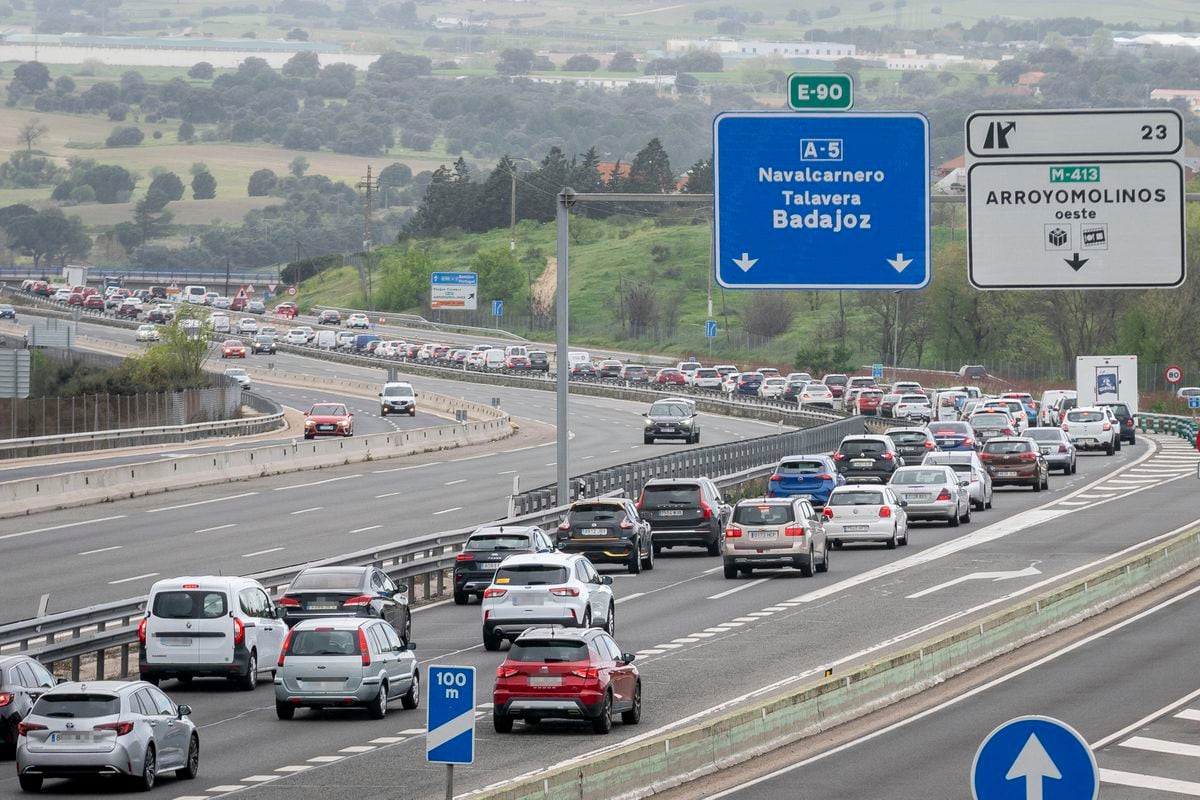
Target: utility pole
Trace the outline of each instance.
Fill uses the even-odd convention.
[[[224,295],[229,298],[230,292],[230,281],[231,261],[228,255],[226,257],[225,274]]]
[[[522,157],[516,157],[506,156],[508,167],[510,174],[510,252],[515,252],[515,228],[517,216],[516,199],[517,201],[516,182],[516,162],[523,161],[532,164],[532,160]]]
[[[368,164],[366,176],[355,187],[363,191],[363,237],[364,269],[360,271],[360,284],[367,301],[368,311],[374,312],[371,269],[370,260],[372,247],[371,228],[371,217],[373,193],[380,189],[378,178],[372,178],[371,166]],[[365,282],[362,276],[365,269]]]

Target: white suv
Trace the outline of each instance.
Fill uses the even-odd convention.
[[[148,598],[146,615],[139,625],[139,670],[141,679],[155,685],[162,679],[174,677],[186,682],[197,676],[223,677],[236,681],[240,688],[252,691],[256,686],[260,669],[272,669],[279,657],[287,629],[263,586],[251,578],[220,576],[199,576],[160,580],[153,585]]]
[[[1106,454],[1110,456],[1120,449],[1120,425],[1108,407],[1084,407],[1069,410],[1061,426],[1074,446],[1079,450],[1103,449]]]
[[[503,639],[513,640],[526,629],[537,626],[601,627],[611,635],[615,633],[615,608],[611,576],[600,576],[586,557],[576,554],[554,553],[512,555],[501,562],[489,587],[484,592],[482,603],[483,641],[486,651],[498,650]]]
[[[349,315],[346,325],[349,328],[370,329],[370,321],[366,314],[358,313]]]

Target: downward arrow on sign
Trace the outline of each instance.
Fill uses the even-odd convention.
[[[749,258],[748,253],[744,252],[743,253],[740,259],[732,259],[734,263],[738,266],[745,272],[751,268],[756,264],[758,259],[753,259]]]
[[[903,254],[898,252],[896,255],[895,259],[887,259],[887,261],[898,273],[902,273],[905,269],[908,266],[912,263],[912,259],[908,259],[904,258]]]

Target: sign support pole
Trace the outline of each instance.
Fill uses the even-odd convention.
[[[454,796],[453,780],[454,776],[454,764],[447,764],[446,785],[445,800],[453,800]]]

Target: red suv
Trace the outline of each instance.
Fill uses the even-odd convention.
[[[844,374],[829,374],[824,376],[822,381],[830,390],[835,399],[839,399],[843,397],[848,381],[848,377]]]
[[[613,713],[620,712],[623,724],[639,724],[641,717],[642,687],[638,670],[632,664],[635,656],[621,651],[608,633],[600,629],[537,627],[528,629],[514,640],[506,659],[498,669],[493,696],[493,720],[496,733],[511,733],[515,719],[522,718],[527,724],[550,718],[590,720],[594,733],[606,734],[611,730]]]

